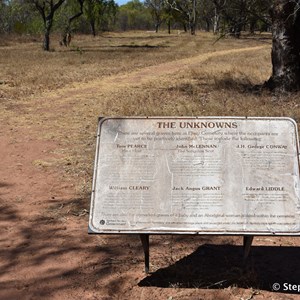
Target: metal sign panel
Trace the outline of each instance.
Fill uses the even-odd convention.
[[[180,118],[104,118],[99,121],[96,155],[90,213],[89,229],[91,233],[130,233],[247,234],[256,234],[300,235],[300,193],[299,170],[299,148],[296,122],[288,118],[192,117]]]

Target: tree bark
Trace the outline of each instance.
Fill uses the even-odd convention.
[[[90,21],[91,31],[93,36],[95,37],[96,36],[96,32],[95,23],[94,19],[91,19]]]
[[[266,84],[269,88],[278,90],[289,91],[296,91],[300,89],[300,13],[300,1],[279,0],[275,0],[271,10],[272,24],[272,75]]]
[[[206,32],[210,32],[210,22],[209,18],[205,18],[206,28],[205,27]]]
[[[171,34],[171,22],[169,18],[167,23],[168,25],[168,34]]]
[[[50,32],[48,32],[47,29],[44,35],[43,48],[43,50],[48,51],[50,50]]]
[[[196,31],[196,24],[192,22],[190,25],[190,29],[191,35],[195,35]]]
[[[196,29],[196,17],[197,19],[196,14],[196,0],[193,0],[193,3],[192,16],[190,24],[191,30],[191,34],[194,35],[195,35]]]
[[[43,45],[43,50],[48,51],[50,50],[50,33],[52,25],[52,21],[50,20],[46,20],[45,25],[44,24],[45,29]]]
[[[219,13],[217,9],[217,7],[215,7],[214,11],[213,26],[213,33],[216,34],[219,32],[219,27],[220,17]]]

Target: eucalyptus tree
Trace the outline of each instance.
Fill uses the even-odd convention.
[[[220,29],[220,25],[221,19],[223,15],[222,13],[225,8],[226,2],[226,0],[212,0],[214,8],[213,23],[213,30],[214,34],[215,34],[219,33]]]
[[[94,37],[95,35],[96,37],[96,26],[100,27],[100,30],[103,30],[108,27],[108,23],[109,23],[115,19],[117,13],[118,7],[114,0],[85,0],[84,11],[84,15],[90,26],[91,31]]]
[[[46,52],[50,50],[50,34],[53,24],[55,14],[57,11],[66,0],[27,0],[32,3],[33,3],[43,20],[44,32],[43,48]]]
[[[249,15],[248,12],[247,7],[250,2],[249,0],[233,0],[229,3],[226,1],[215,0],[214,2],[217,9],[222,16],[223,24],[223,31],[232,35],[238,38],[240,37],[241,32],[243,28],[247,23],[247,19]]]
[[[211,28],[214,28],[214,24],[215,20],[214,21],[215,13],[215,7],[213,1],[209,0],[203,0],[199,1],[197,10],[198,20],[201,26],[202,29],[203,27],[206,31],[210,31]],[[218,27],[217,25],[216,28]]]
[[[60,31],[62,35],[62,39],[60,43],[60,45],[70,46],[69,45],[71,41],[72,35],[72,34],[74,27],[73,22],[81,16],[83,15],[83,9],[84,1],[86,0],[66,0],[66,1],[61,7],[57,16],[55,19],[56,22],[55,27]]]
[[[83,13],[83,8],[84,0],[25,0],[32,3],[42,18],[43,22],[44,32],[43,48],[46,52],[50,50],[50,34],[54,23],[55,17],[60,10],[60,17],[64,15],[65,22],[62,22],[65,24],[63,30],[65,34],[69,34],[71,29],[71,25],[74,20],[80,17]]]
[[[165,1],[164,5],[165,9],[164,14],[164,18],[167,24],[168,29],[168,33],[171,34],[171,23],[174,19],[173,15],[172,14],[172,9],[171,5],[167,2]]]
[[[179,13],[180,17],[188,24],[191,34],[194,35],[196,30],[197,18],[197,0],[165,0],[166,4],[168,4],[172,9],[173,10]]]
[[[83,10],[84,0],[77,0],[75,1],[71,1],[72,7],[72,8],[69,15],[68,13],[67,20],[67,24],[64,31],[65,31],[65,34],[70,34],[71,30],[72,23],[83,14]]]
[[[300,0],[234,0],[225,2],[225,0],[214,0],[215,5],[218,7],[221,15],[230,26],[234,25],[234,34],[238,35],[242,26],[249,25],[251,31],[254,31],[256,22],[260,22],[266,25],[271,25],[272,29],[272,74],[265,86],[272,89],[287,91],[300,91],[300,4]],[[270,12],[270,17],[268,16]]]
[[[267,26],[271,25],[272,29],[272,50],[271,54],[272,60],[272,74],[265,86],[271,89],[286,91],[300,91],[300,4],[300,0],[232,0],[219,7],[223,16],[230,25],[235,24],[234,33],[238,35],[242,26],[249,25],[250,31],[254,31],[257,21]],[[223,0],[214,0],[215,3]]]
[[[3,33],[8,31],[8,7],[5,2],[4,0],[0,0],[0,33]]]
[[[151,14],[148,8],[145,7],[144,3],[138,0],[132,0],[123,5],[119,7],[118,12],[118,24],[121,29],[125,31],[126,30],[134,30],[136,29],[141,30],[148,30],[152,28],[152,20]]]
[[[256,30],[262,31],[266,31],[270,29],[272,24],[271,25],[270,10],[273,0],[250,0],[248,5],[247,8],[249,28],[249,29],[252,34]]]
[[[248,30],[253,33],[256,28],[257,30],[258,24],[264,24],[259,27],[269,28],[271,24],[269,15],[269,11],[272,4],[272,0],[234,0],[230,1],[222,0],[213,0],[214,5],[215,9],[214,26],[214,33],[218,32],[221,26],[223,34],[230,34],[238,38],[239,38],[242,30]]]
[[[36,11],[32,9],[32,4],[22,0],[0,0],[0,33],[14,33],[21,34],[40,33],[40,25],[39,17]]]
[[[273,0],[273,4],[271,9],[272,27],[272,75],[266,85],[272,89],[288,91],[296,91],[300,90],[300,13],[300,0]]]
[[[144,3],[145,6],[150,9],[151,13],[155,23],[155,29],[156,33],[157,33],[162,22],[164,17],[164,13],[165,11],[166,5],[164,0],[145,0]]]

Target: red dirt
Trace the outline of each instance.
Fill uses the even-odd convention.
[[[89,204],[87,198],[78,195],[75,188],[77,180],[68,178],[60,169],[46,166],[43,162],[59,156],[53,152],[61,146],[50,140],[38,139],[39,127],[35,124],[30,129],[14,126],[3,120],[0,130],[0,155],[1,159],[0,178],[1,235],[0,240],[0,299],[157,299],[299,299],[299,293],[290,291],[283,293],[272,292],[272,284],[276,282],[281,283],[300,284],[300,273],[299,240],[295,238],[260,237],[255,239],[248,263],[244,265],[242,259],[241,237],[152,236],[150,242],[151,274],[145,275],[141,243],[137,236],[115,236],[87,235],[87,229]],[[89,86],[89,93],[95,92],[96,82]],[[73,90],[73,94],[83,94],[85,88]],[[132,82],[132,78],[140,75],[136,71],[126,82]],[[62,98],[62,91],[56,94]]]

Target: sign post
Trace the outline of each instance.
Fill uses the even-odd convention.
[[[254,235],[300,235],[300,193],[299,170],[299,146],[296,122],[289,118],[193,117],[166,118],[160,117],[138,117],[134,118],[102,118],[99,122],[89,225],[89,233],[140,234],[144,250],[146,269],[149,268],[149,234],[197,234],[240,235],[244,236],[244,257],[248,255]]]

